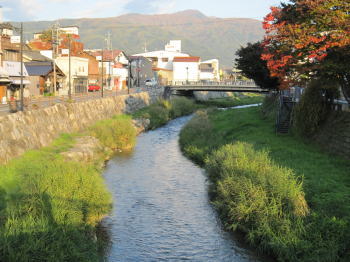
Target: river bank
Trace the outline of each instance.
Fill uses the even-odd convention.
[[[143,130],[147,129],[152,119],[133,120],[130,115],[117,115],[109,119],[100,120],[82,132],[62,135],[49,146],[36,150],[28,151],[18,158],[10,161],[5,165],[0,166],[0,212],[1,216],[0,235],[0,256],[2,261],[99,261],[100,257],[99,253],[100,241],[96,237],[96,226],[111,209],[112,200],[101,175],[104,163],[116,151],[132,150],[136,142],[136,135]],[[150,108],[163,107],[168,115],[167,120],[193,111],[196,107],[193,102],[181,99],[173,103],[161,101],[150,106]],[[188,106],[184,112],[183,108],[184,103]]]
[[[349,245],[350,225],[350,188],[349,177],[350,163],[344,159],[333,156],[321,151],[319,147],[313,144],[306,144],[298,137],[276,135],[273,128],[274,124],[272,119],[264,118],[259,108],[248,108],[223,111],[213,110],[197,114],[182,131],[180,138],[181,147],[186,156],[207,169],[211,183],[211,192],[214,204],[217,208],[227,229],[246,232],[246,240],[263,252],[271,254],[281,261],[348,261],[350,257]]]
[[[209,200],[207,180],[202,169],[183,156],[178,144],[178,138],[180,130],[192,116],[179,117],[159,128],[141,134],[133,151],[129,153],[122,152],[114,155],[112,159],[108,162],[103,174],[109,189],[115,199],[112,211],[103,221],[101,226],[108,232],[109,244],[104,259],[111,262],[120,262],[179,261],[264,262],[271,261],[256,254],[255,250],[251,250],[232,234],[225,232]]]

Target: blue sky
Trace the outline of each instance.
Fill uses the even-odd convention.
[[[61,18],[104,17],[111,17],[129,13],[142,13],[147,14],[170,13],[188,9],[196,9],[209,16],[224,17],[242,17],[262,19],[265,14],[269,12],[269,7],[273,5],[277,5],[282,1],[278,0],[0,0],[0,5],[3,6],[3,15],[5,21],[26,21],[49,20],[53,20]]]

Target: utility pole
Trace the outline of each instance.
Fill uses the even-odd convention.
[[[23,75],[23,69],[24,65],[23,60],[23,22],[21,22],[20,33],[20,51],[21,67],[21,71],[20,88],[20,95],[21,101],[20,110],[23,111],[24,111],[24,99],[23,94],[24,96]]]
[[[128,81],[127,85],[128,89],[128,94],[130,94],[131,78],[131,61],[129,57],[128,62]]]
[[[52,53],[53,63],[53,79],[54,77],[53,82],[54,82],[53,85],[54,88],[53,93],[55,97],[56,95],[56,67],[55,63],[56,55],[56,47],[55,49],[56,43],[56,36],[54,36],[55,26],[55,24],[52,29],[52,47],[53,55]]]
[[[70,36],[68,36],[69,42],[68,41],[69,55],[69,88],[68,92],[69,100],[73,99],[72,98],[71,89],[71,40]]]
[[[54,95],[56,95],[57,87],[57,81],[56,62],[56,58],[58,54],[59,36],[58,34],[59,26],[58,22],[57,22],[53,25],[52,30],[52,40],[53,58],[53,75],[54,81],[53,79],[54,85],[53,84],[54,90]]]
[[[108,64],[108,75],[107,86],[109,90],[111,86],[111,59],[113,59],[113,55],[114,54],[111,54],[112,57],[109,59]],[[109,53],[112,53],[111,43],[111,34],[112,33],[108,32],[106,38],[106,48],[108,52],[109,50]]]
[[[103,57],[104,55],[104,51],[102,47],[101,56],[102,65],[101,80],[101,96],[103,99],[104,95],[104,61]]]

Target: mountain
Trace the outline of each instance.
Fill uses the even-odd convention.
[[[60,26],[76,25],[80,27],[80,33],[82,42],[84,42],[86,48],[101,48],[106,33],[111,32],[113,48],[125,50],[129,54],[131,54],[143,52],[146,45],[148,51],[159,50],[164,49],[164,45],[170,40],[182,40],[183,51],[195,56],[201,56],[202,60],[214,58],[219,58],[222,66],[231,67],[236,49],[248,42],[254,42],[262,39],[263,33],[260,21],[252,19],[238,18],[225,18],[209,17],[196,10],[188,10],[171,14],[148,15],[140,14],[129,14],[116,17],[104,18],[63,19],[59,20]],[[55,21],[40,21],[38,22],[25,22],[24,27],[27,38],[31,39],[32,33],[41,31],[52,25]]]

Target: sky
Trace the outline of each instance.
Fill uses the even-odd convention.
[[[265,15],[269,12],[269,7],[281,4],[279,0],[0,0],[0,4],[3,8],[3,17],[4,21],[27,21],[54,20],[64,18],[84,18],[113,17],[129,13],[155,14],[170,13],[190,9],[196,9],[208,16],[213,16],[225,18],[235,17],[253,18],[262,20]]]

